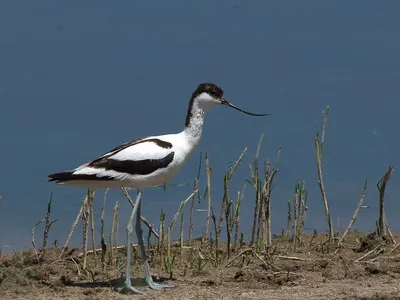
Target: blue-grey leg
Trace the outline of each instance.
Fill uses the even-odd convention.
[[[142,193],[139,189],[138,194],[136,199],[135,204],[128,222],[128,224],[126,228],[127,238],[127,261],[126,276],[124,284],[122,287],[118,288],[118,291],[122,293],[131,292],[135,293],[136,294],[144,294],[135,288],[134,288],[131,283],[131,251],[132,253],[131,244],[131,236],[133,232],[133,224],[134,218],[137,213],[141,203],[141,199]]]
[[[160,284],[154,282],[151,276],[150,265],[149,267],[148,258],[145,249],[145,245],[144,245],[142,232],[141,225],[141,218],[140,220],[141,212],[141,203],[139,203],[138,208],[136,220],[136,234],[138,239],[138,243],[140,248],[144,266],[145,274],[145,278],[148,285],[151,289],[156,290],[162,290],[168,288],[173,288],[176,286]]]

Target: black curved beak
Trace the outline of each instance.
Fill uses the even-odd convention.
[[[266,114],[258,114],[249,112],[242,109],[234,105],[226,100],[222,98],[221,100],[221,104],[224,105],[228,106],[237,110],[246,114],[253,116],[263,116],[272,115],[268,113]]]

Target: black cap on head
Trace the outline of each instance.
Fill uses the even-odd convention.
[[[222,98],[223,96],[223,92],[222,88],[217,85],[213,83],[203,83],[199,84],[195,91],[194,91],[192,95],[192,99],[196,98],[198,96],[203,93],[207,93],[212,96],[218,99]]]

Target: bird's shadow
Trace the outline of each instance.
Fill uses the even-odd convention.
[[[121,287],[122,287],[125,281],[125,277],[120,277],[122,278],[114,279],[109,281],[105,281],[77,282],[70,280],[62,280],[62,283],[66,286],[78,287],[87,288],[106,287],[110,287],[114,290],[116,290]],[[137,277],[139,278],[131,278],[131,282],[132,286],[137,287],[147,287],[147,284],[144,278]],[[165,277],[158,277],[152,276],[153,281],[159,283],[161,283],[167,280],[176,280],[176,279]]]

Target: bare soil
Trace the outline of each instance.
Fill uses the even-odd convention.
[[[153,274],[158,275],[153,279],[177,286],[175,288],[162,291],[152,291],[147,287],[143,278],[143,269],[137,247],[134,247],[133,284],[146,295],[120,294],[113,288],[122,284],[125,268],[125,254],[123,249],[114,254],[113,265],[102,268],[101,253],[97,253],[97,262],[95,267],[93,252],[88,255],[87,271],[83,271],[83,263],[80,249],[70,249],[60,258],[61,248],[47,248],[43,264],[38,264],[36,253],[32,250],[4,255],[0,258],[0,299],[142,299],[331,299],[352,299],[357,300],[400,299],[400,247],[392,251],[396,246],[381,239],[375,234],[367,234],[360,238],[350,233],[340,249],[334,246],[327,251],[328,244],[326,235],[313,236],[305,236],[303,246],[293,251],[291,243],[286,242],[283,237],[274,238],[273,247],[268,255],[256,247],[252,249],[245,245],[230,254],[229,259],[224,248],[219,251],[220,262],[218,268],[215,264],[215,251],[197,241],[184,247],[182,257],[180,248],[174,244],[171,250],[175,258],[172,275],[166,272],[164,264],[160,265],[160,256],[155,250],[151,252],[151,263]],[[356,261],[373,249],[377,249],[361,260]],[[400,241],[400,234],[395,234],[395,239]]]

